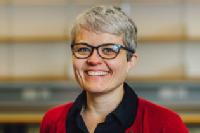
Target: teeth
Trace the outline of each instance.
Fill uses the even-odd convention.
[[[88,71],[87,74],[91,76],[102,76],[108,74],[108,72],[102,71]]]

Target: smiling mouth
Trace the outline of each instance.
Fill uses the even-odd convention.
[[[87,71],[87,73],[86,71],[87,75],[92,76],[104,76],[108,74],[110,72],[104,71]]]

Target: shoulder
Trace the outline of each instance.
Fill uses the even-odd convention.
[[[156,114],[156,116],[161,116],[159,115],[163,116],[160,118],[171,116],[175,117],[178,116],[177,113],[176,113],[173,111],[165,107],[154,103],[149,101],[142,98],[139,98],[138,106],[138,110],[139,109],[146,113],[154,115],[152,114]]]
[[[53,108],[48,110],[45,114],[40,125],[40,133],[51,133],[52,131],[54,132],[59,126],[59,130],[64,130],[65,125],[64,124],[67,117],[68,112],[71,107],[72,107],[73,103],[71,102],[66,104],[65,104],[54,107]]]
[[[65,111],[69,109],[73,104],[73,102],[70,102],[68,103],[56,106],[48,110],[46,114],[53,113],[57,113]]]
[[[142,123],[145,123],[151,126],[151,128],[153,127],[161,129],[163,131],[174,133],[175,132],[180,133],[186,133],[188,132],[186,127],[179,115],[175,112],[167,108],[151,102],[147,100],[140,98],[139,97],[138,106],[138,115],[143,118],[144,122]],[[158,124],[155,124],[156,123]]]
[[[52,119],[56,120],[56,117],[58,120],[59,117],[63,117],[63,115],[67,115],[68,110],[70,109],[73,104],[73,102],[70,102],[65,104],[59,105],[50,109],[45,113],[44,118]]]

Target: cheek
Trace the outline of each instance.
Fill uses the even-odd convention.
[[[82,68],[83,64],[82,61],[74,59],[73,62],[73,71],[76,81],[80,84],[82,84],[83,78],[83,73]]]
[[[73,67],[74,70],[78,69],[77,66],[78,68],[77,62],[73,61],[73,65],[72,63]]]
[[[117,61],[108,63],[108,66],[110,66],[110,68],[112,71],[114,75],[118,76],[122,76],[126,75],[128,70],[127,69],[127,61],[125,60],[126,61],[122,60],[115,60]]]
[[[73,59],[72,61],[74,70],[78,70],[81,69],[82,65],[83,65],[82,61],[77,59]]]
[[[73,64],[73,69],[75,77],[80,76],[83,64],[80,60],[73,59],[73,62],[72,66]]]

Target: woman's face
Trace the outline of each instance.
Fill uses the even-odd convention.
[[[122,88],[123,87],[123,83],[131,66],[133,66],[135,62],[136,56],[132,56],[134,57],[129,61],[127,61],[127,52],[124,50],[120,50],[120,52],[115,59],[103,59],[98,55],[97,50],[94,50],[92,55],[89,57],[85,59],[79,59],[73,56],[73,66],[75,77],[77,81],[84,90],[91,93],[106,93],[114,90],[118,88]],[[97,46],[106,43],[122,44],[123,46],[123,40],[122,36],[118,36],[107,33],[97,33],[93,32],[83,29],[81,29],[76,36],[75,44],[76,43],[85,43],[89,44],[93,46]]]

